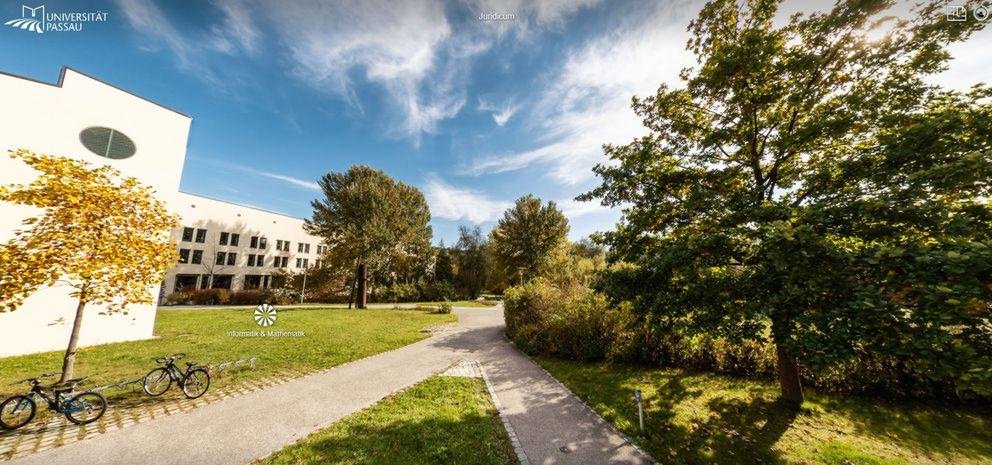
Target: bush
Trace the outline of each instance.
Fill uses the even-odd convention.
[[[163,305],[187,305],[191,303],[190,292],[188,291],[178,291],[170,294],[164,299]]]
[[[606,360],[614,362],[674,367],[771,380],[777,375],[775,346],[769,341],[744,340],[736,341],[703,333],[689,336],[648,316],[638,317],[627,303],[611,308],[602,295],[582,286],[555,286],[542,278],[526,284],[505,289],[504,299],[507,334],[520,349],[528,353],[578,360]],[[815,369],[805,366],[801,370],[804,383],[825,392],[930,398],[974,398],[977,393],[957,391],[952,381],[931,381],[923,374],[915,372],[910,361],[901,361],[879,354],[865,354],[853,362]]]
[[[399,283],[386,286],[382,286],[375,289],[370,296],[370,301],[380,303],[394,303],[428,301],[433,301],[456,300],[459,296],[452,282],[433,282],[419,281],[415,283]]]
[[[230,300],[230,304],[235,305],[256,305],[265,303],[272,304],[285,304],[290,303],[288,299],[280,296],[276,293],[270,290],[262,289],[264,290],[247,290],[237,291],[231,294]]]
[[[450,302],[446,301],[444,301],[436,308],[435,313],[442,314],[450,314],[452,311],[452,306]]]
[[[231,294],[229,290],[225,289],[201,289],[188,292],[189,300],[192,304],[199,305],[215,305],[226,304],[229,302]]]

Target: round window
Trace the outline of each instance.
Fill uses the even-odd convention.
[[[112,159],[125,159],[133,156],[136,150],[135,144],[129,137],[122,133],[111,128],[103,127],[89,127],[80,132],[80,141],[87,149],[97,155]]]

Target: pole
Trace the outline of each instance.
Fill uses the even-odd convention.
[[[641,435],[644,435],[645,428],[644,427],[643,411],[642,398],[642,394],[640,390],[635,390],[634,393],[638,411],[639,427]]]
[[[305,270],[304,269],[303,276],[303,280],[301,294],[300,299],[300,303],[303,304],[304,302],[305,290],[306,286],[307,274]]]

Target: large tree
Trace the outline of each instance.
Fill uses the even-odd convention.
[[[459,226],[459,238],[455,247],[455,256],[457,263],[457,271],[455,280],[460,290],[466,293],[470,299],[476,299],[488,284],[490,268],[489,262],[488,244],[485,237],[478,226],[471,229],[465,226]]]
[[[697,56],[697,66],[682,73],[683,87],[661,86],[656,95],[632,101],[649,134],[628,144],[604,146],[613,162],[595,167],[603,185],[579,198],[627,208],[616,230],[604,235],[615,259],[634,263],[603,282],[612,299],[629,301],[660,325],[677,331],[718,333],[733,339],[763,339],[769,330],[776,347],[783,399],[801,402],[800,363],[824,370],[858,359],[893,367],[891,372],[956,383],[959,388],[988,388],[992,377],[992,330],[988,325],[992,297],[989,189],[992,110],[989,89],[980,85],[965,93],[944,90],[928,78],[946,68],[948,44],[964,40],[983,22],[947,22],[941,1],[921,5],[907,18],[886,16],[894,2],[882,0],[840,0],[830,11],[795,16],[777,28],[778,0],[708,2],[690,26],[689,50]]]
[[[450,250],[445,246],[443,240],[438,247],[434,265],[433,276],[434,281],[441,283],[453,283],[455,278],[454,265]]]
[[[309,233],[322,237],[327,247],[327,265],[357,270],[360,265],[367,266],[371,274],[381,277],[398,272],[407,272],[412,257],[417,257],[430,250],[431,229],[429,208],[421,191],[415,187],[396,181],[382,171],[364,165],[356,165],[343,172],[328,172],[318,181],[325,198],[312,201],[313,215],[303,226]]]
[[[499,265],[510,282],[519,274],[524,278],[531,278],[537,275],[542,267],[554,253],[566,244],[569,229],[568,220],[553,201],[544,204],[541,199],[529,194],[516,200],[515,205],[507,209],[490,235],[490,246]]]
[[[44,286],[67,285],[78,302],[63,361],[61,381],[72,378],[84,312],[88,304],[106,305],[109,313],[127,313],[129,304],[153,304],[152,287],[160,283],[166,270],[175,264],[178,258],[174,243],[169,240],[169,232],[177,223],[177,218],[169,213],[164,204],[154,197],[150,188],[131,177],[123,177],[110,166],[92,168],[83,162],[53,155],[40,155],[22,149],[11,152],[11,156],[26,163],[40,173],[30,184],[0,187],[0,201],[41,208],[43,215],[25,220],[26,229],[15,232],[15,237],[0,247],[0,300],[3,304],[0,311],[14,311],[28,296]]]

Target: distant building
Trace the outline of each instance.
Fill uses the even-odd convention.
[[[182,259],[167,274],[162,285],[149,291],[159,300],[176,290],[215,287],[237,290],[263,288],[271,284],[271,275],[279,269],[294,271],[316,265],[323,248],[318,239],[305,233],[300,219],[178,191],[192,118],[69,68],[63,68],[57,83],[52,84],[0,72],[0,98],[6,110],[0,113],[0,152],[20,148],[82,160],[96,167],[106,163],[152,187],[156,196],[182,217],[182,226],[172,232]],[[13,355],[65,349],[76,305],[68,287],[55,286],[34,293],[14,312],[0,313],[0,357]],[[99,315],[106,309],[94,305],[87,308],[80,337],[80,346],[150,338],[153,334],[156,305],[131,305],[127,314]],[[0,203],[0,243],[11,239],[15,230],[23,228],[21,220],[39,213],[32,208]],[[31,182],[34,173],[29,167],[0,153],[0,185]]]

